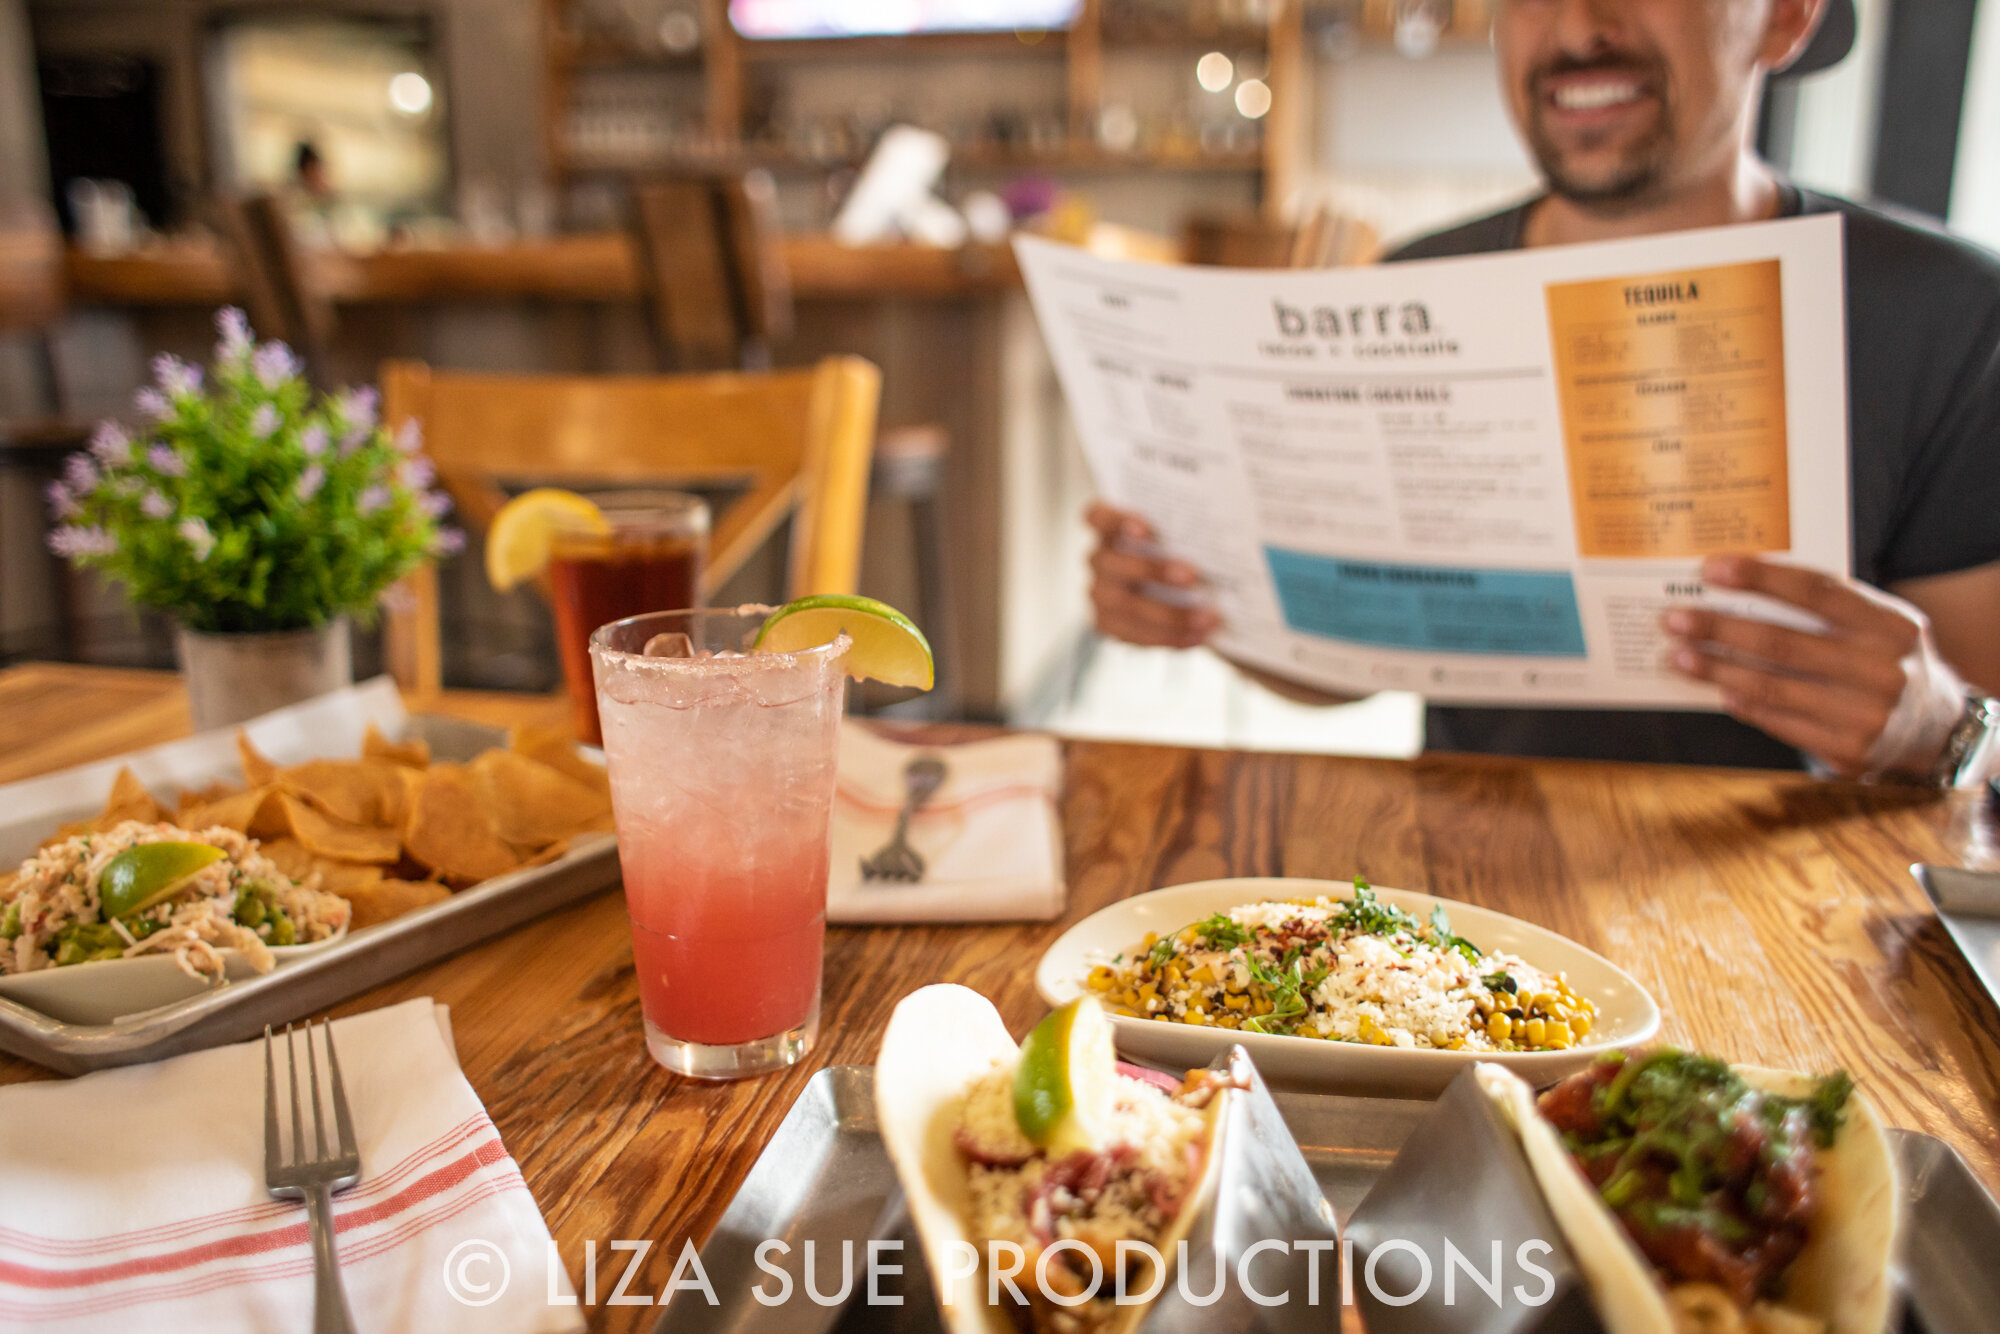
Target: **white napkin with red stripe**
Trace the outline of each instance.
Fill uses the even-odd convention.
[[[311,1330],[313,1269],[304,1204],[270,1199],[263,1178],[264,1052],[260,1040],[63,1081],[0,1087],[0,1329],[188,1333]],[[477,1096],[458,1068],[445,1008],[424,998],[336,1021],[332,1027],[361,1153],[361,1181],[333,1198],[342,1273],[357,1328],[370,1334],[464,1330],[532,1334],[583,1328],[579,1306],[550,1303],[573,1295],[539,1210]]]
[[[833,813],[828,915],[830,922],[912,923],[978,921],[1046,921],[1061,915],[1064,905],[1063,845],[1058,810],[1063,770],[1059,744],[1047,735],[1021,734],[944,747],[908,744],[848,721],[840,738],[839,777]],[[889,840],[906,793],[904,771],[913,757],[934,753],[948,766],[944,784],[911,821],[908,840],[928,865],[924,879],[916,884],[864,882],[858,864]]]

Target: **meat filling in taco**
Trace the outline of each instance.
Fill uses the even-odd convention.
[[[1822,1325],[1774,1304],[1784,1296],[1786,1270],[1807,1246],[1818,1207],[1819,1155],[1833,1146],[1854,1088],[1844,1072],[1820,1078],[1804,1096],[1789,1097],[1755,1087],[1722,1061],[1671,1049],[1645,1054],[1611,1053],[1541,1095],[1540,1108],[1611,1213],[1657,1272],[1682,1328],[1701,1328],[1705,1312],[1724,1316],[1723,1328],[1813,1330]]]

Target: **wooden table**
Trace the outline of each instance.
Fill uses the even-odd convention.
[[[462,1064],[541,1203],[572,1276],[580,1276],[585,1241],[598,1242],[601,1302],[611,1287],[611,1239],[653,1240],[643,1291],[662,1292],[684,1238],[705,1236],[813,1069],[827,1062],[869,1063],[895,1000],[922,983],[957,980],[992,996],[1018,1035],[1039,1015],[1031,964],[1064,926],[1114,900],[1155,887],[1225,875],[1353,876],[1426,890],[1523,916],[1603,952],[1648,987],[1666,1011],[1664,1037],[1741,1060],[1802,1069],[1848,1068],[1892,1123],[1946,1138],[1990,1188],[2000,1190],[2000,1016],[1938,925],[1905,868],[1915,860],[1995,864],[1996,824],[1974,801],[1818,783],[1798,775],[1440,756],[1404,763],[1072,742],[1063,801],[1071,908],[1061,924],[967,928],[833,929],[828,936],[822,1044],[807,1068],[742,1084],[704,1087],[668,1077],[645,1056],[622,902],[608,893],[348,1002],[344,1014],[426,994],[450,1005]],[[185,707],[172,677],[33,665],[0,673],[0,781],[170,738],[187,730]],[[546,698],[447,695],[433,707],[490,720],[561,715]],[[589,1312],[596,1328],[642,1330],[655,1316],[647,1308],[598,1306]],[[39,1076],[23,1062],[0,1059],[0,1083]]]

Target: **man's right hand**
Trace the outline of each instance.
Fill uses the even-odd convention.
[[[1198,572],[1183,562],[1162,558],[1146,550],[1158,541],[1151,527],[1138,517],[1097,502],[1084,516],[1097,535],[1097,546],[1090,559],[1092,574],[1091,594],[1098,632],[1137,645],[1189,648],[1201,645],[1221,624],[1213,608],[1202,605],[1180,605],[1153,595],[1148,584],[1194,592],[1202,586]]]

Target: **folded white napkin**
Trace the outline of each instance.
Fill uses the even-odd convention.
[[[0,1087],[0,1328],[75,1331],[300,1331],[312,1328],[313,1268],[304,1203],[272,1200],[263,1183],[264,1052],[260,1040],[64,1081]],[[574,1293],[560,1265],[550,1275],[551,1236],[513,1160],[457,1063],[445,1008],[421,999],[337,1021],[332,1026],[361,1156],[361,1181],[333,1199],[343,1276],[356,1326],[371,1333],[467,1330],[530,1334],[581,1329],[580,1307],[550,1303]],[[280,1107],[289,1115],[283,1054],[279,1054]],[[452,1295],[448,1268],[464,1296],[491,1303],[475,1307]]]
[[[1064,906],[1063,849],[1057,805],[1061,784],[1061,753],[1053,737],[1025,734],[939,748],[896,742],[851,721],[844,725],[840,743],[839,784],[834,805],[828,916],[835,922],[1041,921],[1060,916]],[[948,765],[945,783],[910,823],[909,842],[928,864],[925,879],[916,885],[862,881],[858,863],[889,840],[905,796],[904,771],[912,757],[935,753]]]

